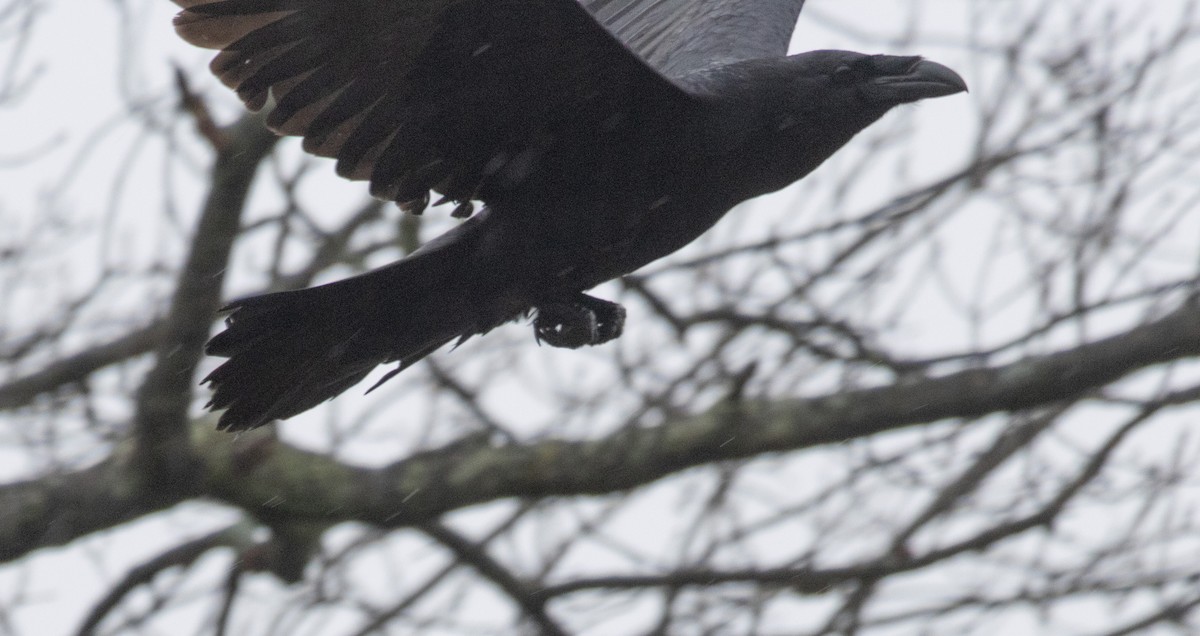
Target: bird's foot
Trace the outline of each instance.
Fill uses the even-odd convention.
[[[589,296],[581,293],[566,302],[542,304],[535,308],[537,313],[534,323],[535,339],[555,347],[575,349],[586,345],[599,345],[619,337],[623,330],[626,312],[621,305]]]

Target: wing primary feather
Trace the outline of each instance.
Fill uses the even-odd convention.
[[[237,87],[239,93],[244,91],[253,94],[264,92],[275,85],[316,69],[325,63],[322,52],[313,48],[305,49],[304,42],[298,42],[292,51],[299,51],[292,55],[275,57],[266,63]]]
[[[185,8],[189,11],[198,13],[222,15],[244,15],[286,10],[299,10],[300,0],[183,0]]]
[[[377,106],[384,98],[384,89],[380,84],[362,79],[356,79],[344,87],[327,107],[315,116],[305,131],[306,139],[305,149],[317,149],[325,145],[328,138],[335,133],[345,135],[337,145],[337,156],[349,165],[357,164],[370,148],[388,135],[386,126],[376,125],[373,130],[378,136],[372,141],[368,140],[372,130],[363,130]],[[402,123],[395,119],[397,112],[388,113],[380,112],[372,120],[391,120],[394,125]],[[342,131],[341,127],[348,121],[355,118],[361,118],[352,130]]]

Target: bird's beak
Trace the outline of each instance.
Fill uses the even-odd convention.
[[[926,60],[919,60],[900,75],[882,76],[871,79],[864,91],[868,97],[883,102],[894,104],[908,103],[924,99],[945,96],[967,91],[968,87],[962,77],[946,66]]]

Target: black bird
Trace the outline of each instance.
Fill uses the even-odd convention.
[[[309,289],[263,295],[231,302],[225,329],[207,344],[208,354],[230,358],[204,379],[215,389],[210,408],[224,409],[220,429],[247,429],[303,412],[356,384],[380,363],[397,363],[388,378],[447,343],[481,333],[533,311],[536,338],[562,348],[599,344],[621,335],[624,308],[582,292],[669,254],[697,238],[736,204],[800,180],[862,130],[897,105],[966,91],[964,80],[945,66],[913,57],[826,50],[786,56],[787,44],[804,0],[288,0],[174,0],[184,8],[174,22],[181,37],[196,45],[221,50],[210,67],[254,111],[274,102],[266,122],[278,133],[303,136],[305,151],[336,159],[339,175],[370,182],[371,194],[420,212],[433,190],[467,216],[473,201],[484,203],[482,211],[403,260],[355,277]]]

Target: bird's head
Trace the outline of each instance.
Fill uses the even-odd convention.
[[[967,91],[967,84],[957,73],[943,65],[914,56],[870,55],[847,51],[821,50],[791,56],[787,59],[801,90],[801,97],[816,92],[823,94],[825,100],[845,106],[869,110],[886,110],[895,106],[924,99],[945,96]]]
[[[779,189],[809,173],[856,135],[895,106],[966,91],[966,83],[957,73],[942,65],[914,56],[870,55],[840,50],[819,50],[781,58],[749,60],[714,69],[707,76],[707,87],[733,115],[723,119],[733,124],[723,130],[728,148],[732,148],[749,174],[741,180],[750,187],[743,194],[757,195]]]
[[[893,107],[925,99],[945,96],[967,91],[967,86],[962,77],[946,66],[914,56],[871,55],[841,50],[821,50],[793,55],[783,60],[779,69],[787,76],[786,80],[776,85],[785,87],[784,94],[776,96],[774,113],[786,122],[794,121],[807,127],[810,132],[823,129],[838,139],[839,146],[855,134],[875,121]]]

